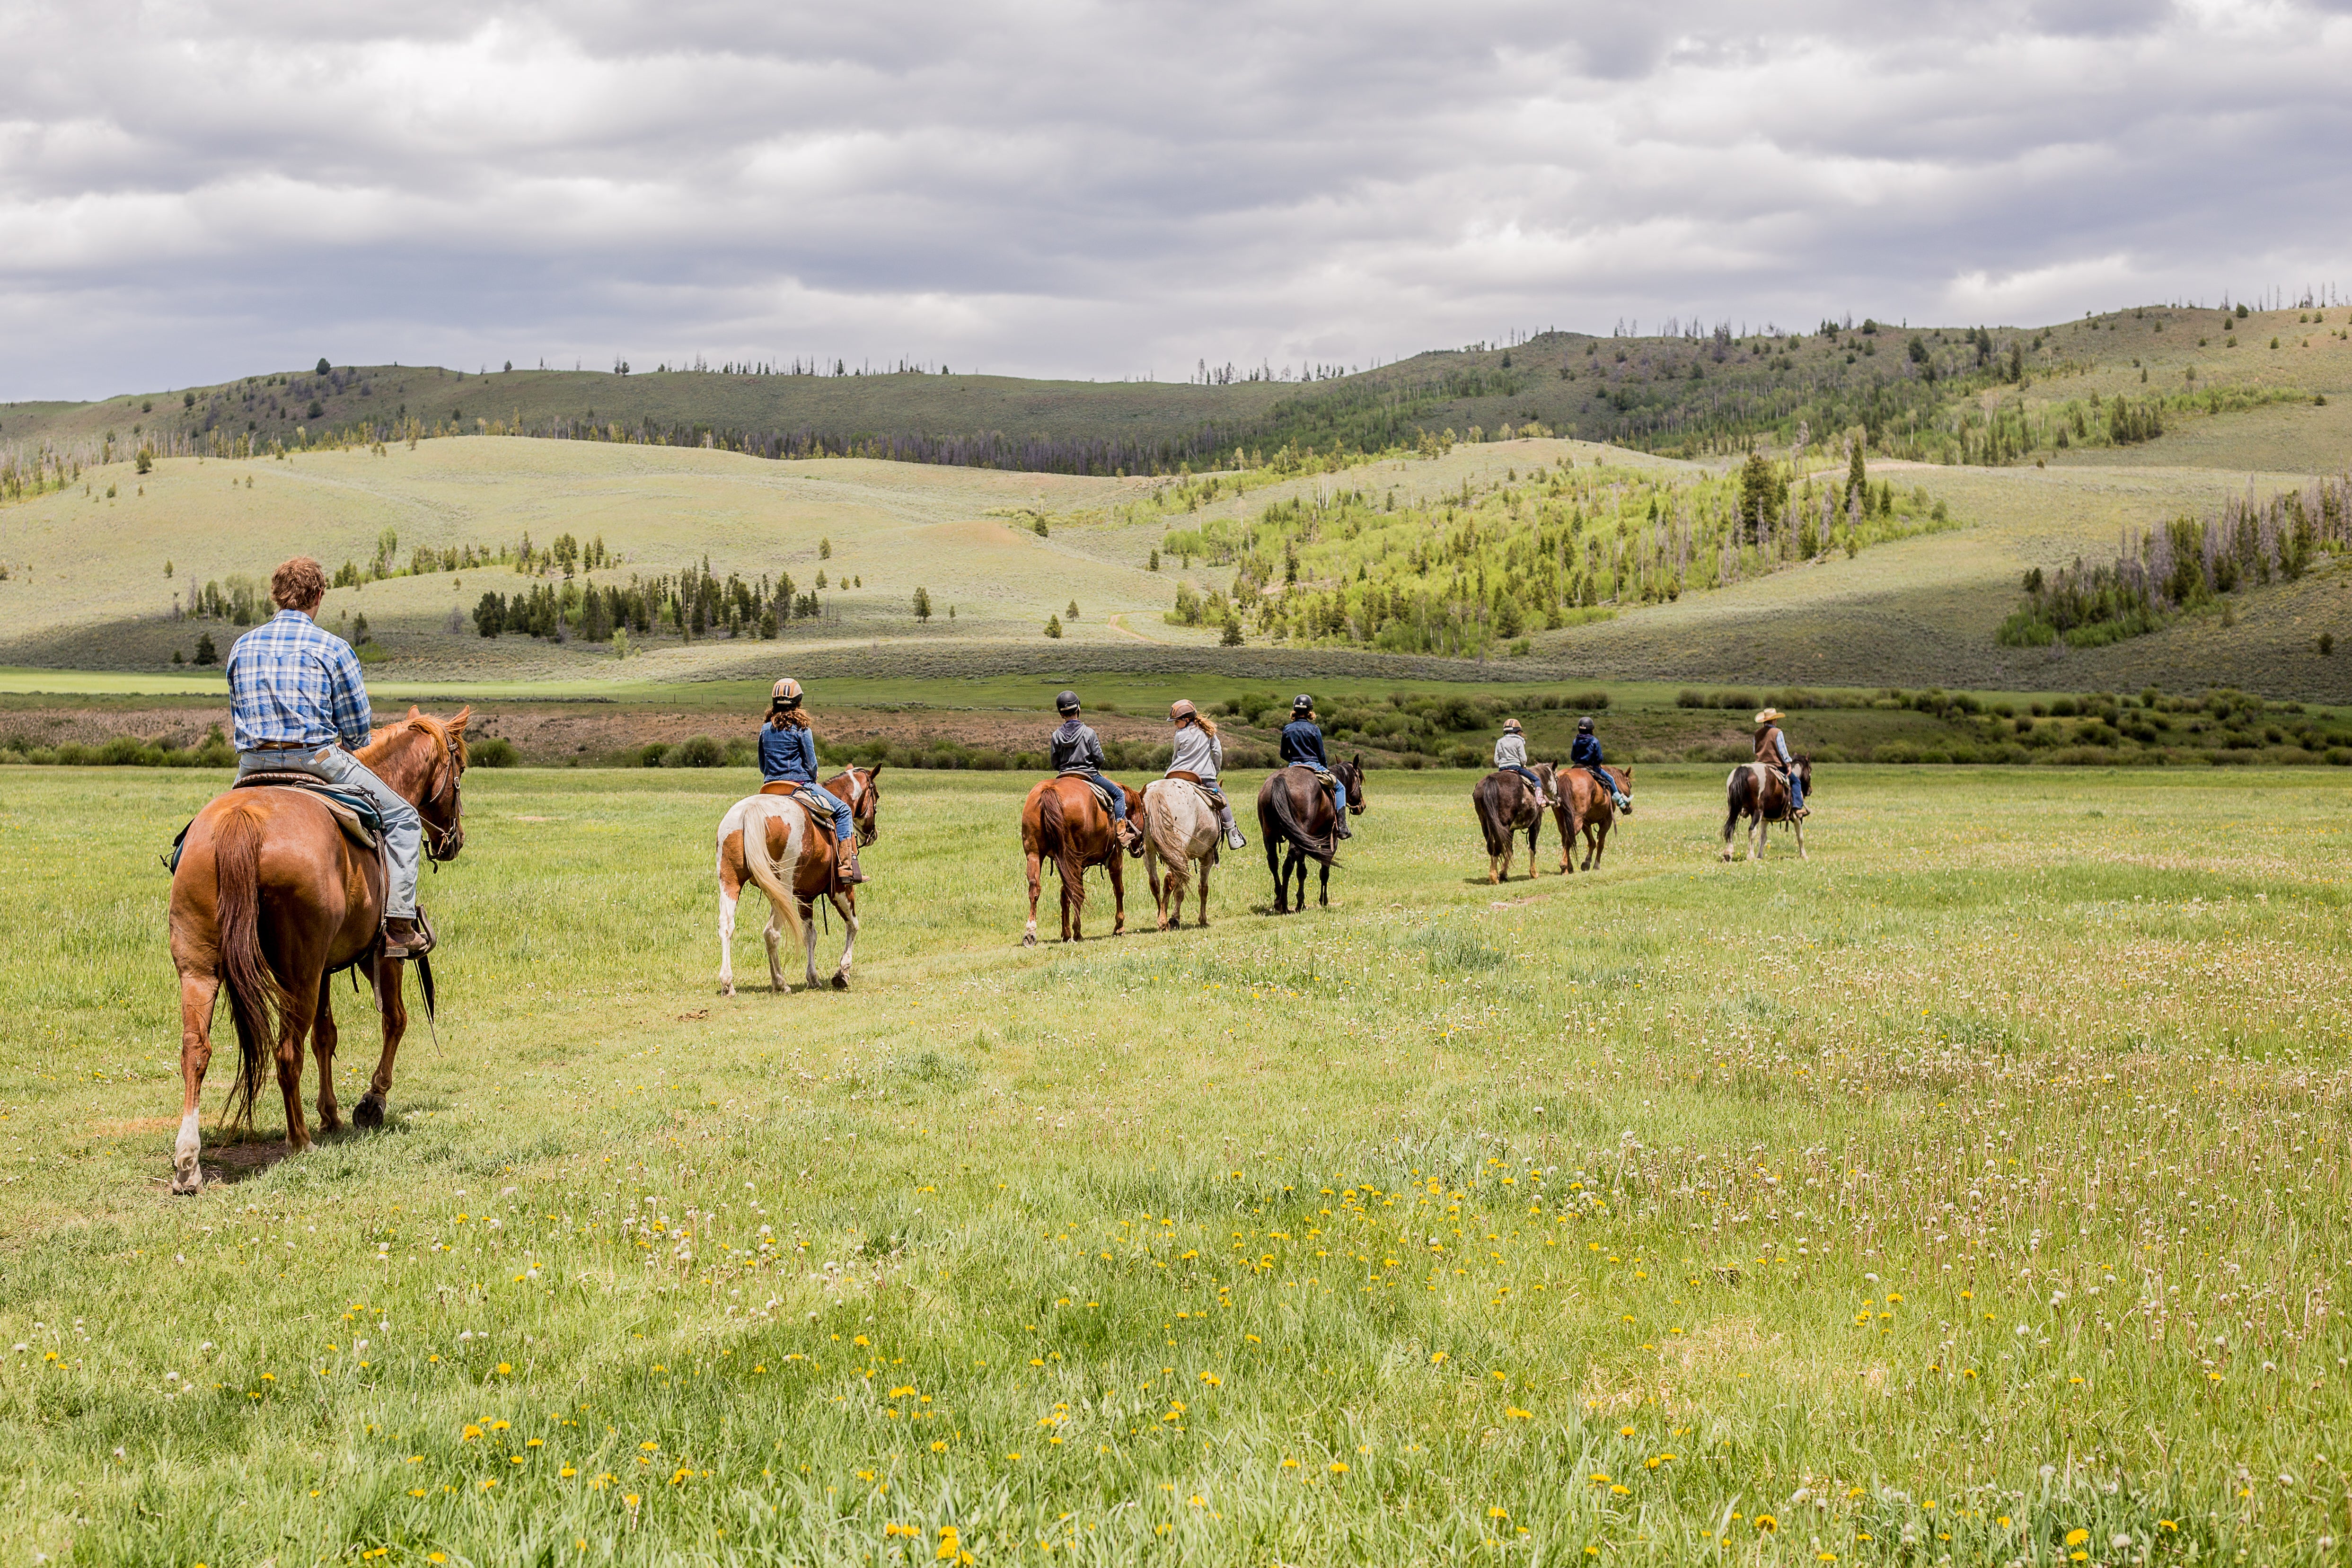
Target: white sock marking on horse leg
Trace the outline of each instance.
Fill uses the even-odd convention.
[[[722,995],[731,994],[733,986],[731,965],[731,945],[736,921],[737,900],[722,892],[719,896],[719,937],[720,951],[719,982]]]
[[[174,1144],[174,1167],[183,1185],[192,1186],[200,1175],[199,1161],[201,1140],[198,1111],[192,1108],[184,1115]]]

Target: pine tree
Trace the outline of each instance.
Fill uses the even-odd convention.
[[[1058,616],[1050,616],[1045,628],[1045,634],[1048,638],[1060,639],[1064,634],[1062,623]]]
[[[1857,438],[1853,441],[1849,468],[1845,488],[1845,494],[1849,500],[1858,492],[1865,490],[1866,478],[1863,441]]]
[[[927,624],[932,614],[932,605],[926,588],[919,584],[914,593],[913,599],[913,611],[919,623]]]
[[[193,663],[201,666],[210,665],[217,662],[217,655],[215,645],[208,632],[200,634]]]
[[[1229,610],[1224,621],[1220,644],[1224,647],[1239,647],[1244,645],[1244,637],[1241,625],[1236,616]]]

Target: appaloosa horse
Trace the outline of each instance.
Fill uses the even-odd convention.
[[[835,990],[847,990],[859,926],[854,885],[837,885],[835,875],[836,847],[829,815],[819,815],[793,791],[772,783],[730,808],[719,826],[717,850],[720,947],[719,995],[735,994],[730,955],[739,900],[746,884],[756,886],[769,900],[772,913],[763,933],[772,991],[782,994],[789,989],[780,961],[780,943],[785,932],[804,952],[806,982],[811,989],[819,984],[814,959],[815,931],[811,920],[816,898],[826,897],[844,920],[845,945],[830,985]],[[878,837],[879,765],[871,769],[854,767],[824,784],[827,792],[849,805],[859,846],[871,846]]]
[[[319,1060],[319,1121],[330,1131],[342,1125],[331,1078],[338,1037],[326,981],[344,968],[360,967],[374,980],[383,1022],[383,1051],[368,1091],[352,1111],[360,1127],[381,1127],[407,1016],[402,995],[403,963],[375,958],[384,891],[380,859],[352,845],[320,798],[299,786],[235,788],[207,805],[189,826],[173,875],[169,909],[170,946],[181,989],[184,1111],[174,1149],[173,1193],[195,1194],[203,1187],[198,1103],[212,1053],[211,1031],[217,995],[226,982],[241,1058],[226,1120],[249,1126],[268,1047],[283,1097],[288,1150],[298,1153],[311,1143],[300,1102],[303,1046],[308,1039]],[[461,786],[470,707],[446,721],[411,708],[406,718],[379,731],[356,758],[420,811],[429,860],[452,860],[463,847]]]
[[[1269,871],[1274,879],[1276,913],[1292,912],[1287,892],[1294,874],[1299,886],[1295,908],[1304,910],[1307,863],[1320,864],[1319,903],[1328,906],[1328,880],[1336,852],[1334,792],[1326,790],[1312,767],[1295,763],[1274,772],[1262,783],[1256,805]],[[1360,816],[1366,810],[1360,755],[1331,769],[1350,814]]]
[[[1736,826],[1744,816],[1748,820],[1747,859],[1759,858],[1759,840],[1769,844],[1769,823],[1786,822],[1794,833],[1800,859],[1807,858],[1804,846],[1802,819],[1790,817],[1788,784],[1780,770],[1762,763],[1749,763],[1735,767],[1727,779],[1727,816],[1723,828],[1721,858],[1727,862],[1734,858],[1733,839]],[[1808,799],[1814,792],[1809,755],[1800,754],[1792,758],[1792,766]]]
[[[1560,869],[1564,875],[1575,870],[1573,850],[1580,831],[1587,846],[1581,869],[1591,871],[1601,863],[1608,833],[1619,817],[1613,799],[1586,768],[1575,767],[1557,773],[1563,839]],[[1630,802],[1633,788],[1633,768],[1631,764],[1619,768],[1602,768]]]
[[[1490,883],[1508,879],[1518,831],[1526,830],[1530,880],[1537,877],[1536,854],[1544,811],[1538,791],[1517,773],[1500,769],[1483,777],[1473,788],[1472,796],[1488,853]],[[1549,792],[1558,785],[1553,763],[1536,763],[1529,764]],[[1560,817],[1560,830],[1563,840],[1563,874],[1566,870],[1566,845],[1570,837],[1563,802],[1554,809]]]
[[[1181,924],[1181,910],[1197,875],[1199,926],[1207,927],[1210,870],[1218,864],[1223,838],[1220,812],[1191,773],[1155,780],[1141,792],[1146,867],[1155,901],[1159,930],[1172,930]]]
[[[1036,945],[1036,908],[1042,890],[1042,865],[1050,859],[1059,879],[1063,941],[1083,941],[1082,920],[1086,899],[1085,872],[1090,866],[1107,868],[1115,897],[1114,936],[1124,933],[1124,854],[1112,816],[1084,778],[1065,774],[1044,780],[1033,788],[1024,801],[1021,821],[1029,896],[1029,916],[1022,945]],[[1116,784],[1123,791],[1129,820],[1136,821],[1144,807],[1139,792]]]

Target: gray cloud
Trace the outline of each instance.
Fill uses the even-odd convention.
[[[2335,0],[2253,5],[2127,0],[1627,5],[927,4],[878,8],[731,4],[347,6],[0,0],[15,60],[0,123],[0,397],[87,395],[202,381],[314,359],[646,364],[665,357],[909,357],[1013,373],[1180,377],[1196,361],[1356,363],[1545,325],[1598,330],[1672,314],[1801,325],[1844,310],[1924,321],[2043,321],[2139,300],[2338,283],[2352,221],[2343,196],[2352,21]]]

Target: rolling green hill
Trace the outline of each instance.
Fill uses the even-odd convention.
[[[857,455],[1104,475],[1228,467],[1237,447],[1259,462],[1288,447],[1365,454],[1410,447],[1450,431],[1461,440],[1535,430],[1690,458],[1864,429],[1874,451],[1938,462],[2129,461],[2145,444],[2138,413],[2119,442],[2116,401],[2154,412],[2181,465],[2248,467],[2233,438],[2200,435],[2215,414],[2275,402],[2309,410],[2286,449],[2252,467],[2336,470],[2352,455],[2352,312],[2288,310],[2236,317],[2165,306],[2037,328],[1843,328],[1804,335],[1606,338],[1552,332],[1516,345],[1434,352],[1359,374],[1316,381],[1049,382],[905,371],[834,375],[665,369],[635,373],[372,366],[267,372],[215,385],[124,395],[91,404],[16,403],[0,408],[0,489],[55,452],[71,468],[152,445],[160,454],[210,453],[483,430],[731,448],[769,456]]]

